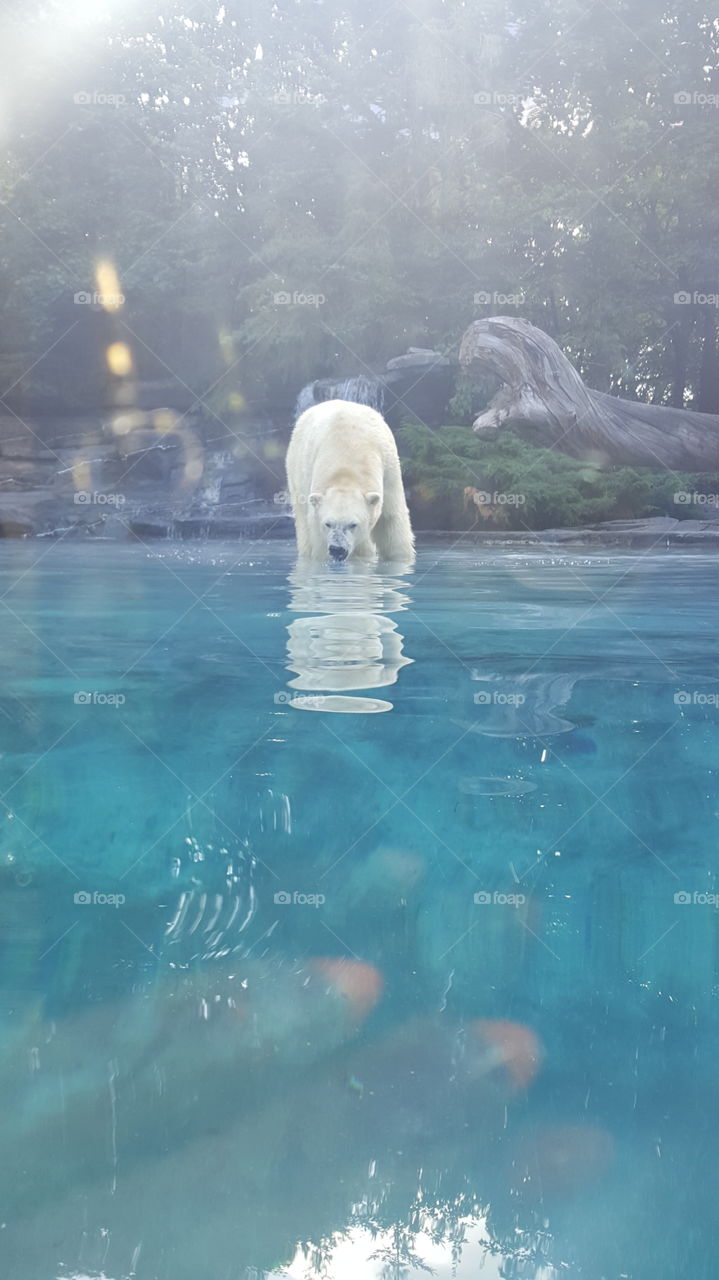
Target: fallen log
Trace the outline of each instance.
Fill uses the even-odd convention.
[[[719,469],[719,416],[626,400],[588,388],[552,337],[525,320],[514,317],[492,317],[473,322],[463,336],[459,355],[460,365],[465,368],[476,362],[495,373],[504,383],[487,408],[473,423],[474,432],[492,437],[509,424],[539,445],[556,448],[593,466],[638,465],[690,471],[711,471]]]

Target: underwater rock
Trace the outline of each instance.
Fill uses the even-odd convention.
[[[0,1087],[13,1106],[4,1110],[0,1131],[4,1159],[0,1182],[0,1221],[70,1184],[100,1176],[113,1184],[125,1162],[165,1150],[227,1123],[233,1110],[246,1108],[286,1071],[295,1073],[335,1049],[354,1033],[382,995],[382,976],[360,961],[318,957],[299,964],[236,959],[193,972],[177,971],[154,981],[135,995],[48,1023],[36,1012],[6,1035],[0,1061]]]

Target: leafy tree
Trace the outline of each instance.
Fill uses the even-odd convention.
[[[718,28],[699,0],[672,7],[654,0],[622,0],[588,8],[579,0],[418,0],[388,8],[378,0],[193,6],[164,0],[116,12],[111,29],[99,22],[82,35],[61,22],[57,5],[6,6],[4,53],[7,158],[0,179],[0,364],[4,384],[65,403],[98,395],[91,341],[80,328],[65,342],[66,301],[91,277],[98,255],[113,261],[128,299],[123,319],[139,372],[179,380],[199,392],[217,384],[211,405],[224,418],[248,403],[285,413],[302,383],[316,376],[376,368],[412,343],[451,350],[471,318],[493,312],[520,312],[559,340],[591,386],[665,403],[691,402],[706,410],[719,410],[716,308],[693,298],[718,292],[715,109]],[[317,304],[277,302],[282,293],[319,296]],[[73,101],[84,90],[95,96],[88,104]]]

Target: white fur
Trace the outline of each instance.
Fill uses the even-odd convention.
[[[380,414],[367,406],[334,399],[311,407],[300,416],[292,433],[286,461],[289,494],[295,520],[299,555],[322,561],[331,558],[330,546],[348,558],[411,561],[414,556],[414,540],[404,493],[399,459],[394,435]]]

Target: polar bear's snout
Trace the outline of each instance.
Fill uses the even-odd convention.
[[[337,561],[343,561],[349,556],[349,547],[346,545],[342,545],[338,539],[333,538],[330,543],[328,550],[331,558]]]
[[[372,507],[365,495],[359,490],[332,486],[324,492],[312,492],[309,497],[310,522],[314,522],[320,544],[324,549],[324,554],[335,562],[342,562],[353,556],[366,554],[372,550],[368,540],[372,522]]]
[[[329,520],[324,522],[328,543],[328,554],[333,560],[340,561],[347,559],[354,549],[354,544],[358,523],[354,522],[347,523]]]

